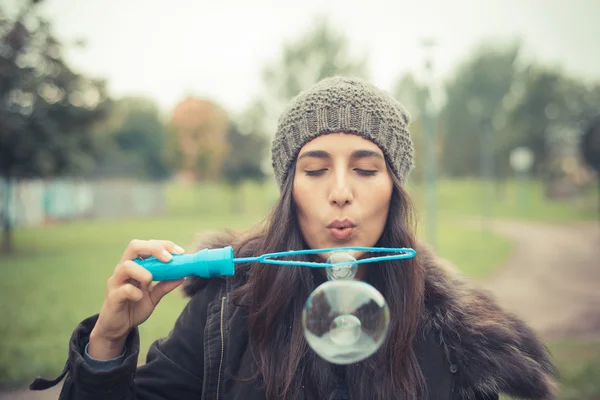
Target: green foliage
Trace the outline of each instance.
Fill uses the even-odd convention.
[[[599,180],[600,178],[600,117],[598,117],[588,125],[583,133],[583,137],[581,143],[581,152],[585,162],[599,174]]]
[[[318,18],[311,29],[298,38],[285,43],[280,55],[272,64],[266,66],[263,71],[264,94],[257,99],[264,111],[264,124],[268,132],[273,133],[275,128],[275,123],[285,107],[293,97],[313,84],[324,78],[337,75],[360,77],[367,77],[366,57],[356,57],[351,54],[351,45],[346,37],[334,29],[325,18]]]
[[[228,134],[228,140],[230,147],[230,155],[224,162],[224,177],[225,181],[232,185],[238,185],[245,180],[253,180],[260,181],[264,180],[266,176],[262,168],[262,162],[267,145],[266,137],[257,132],[241,133],[235,124],[231,124]]]
[[[61,174],[80,174],[93,168],[98,151],[91,127],[105,116],[108,103],[103,82],[86,77],[73,71],[62,58],[62,44],[53,36],[50,24],[37,14],[36,5],[28,2],[14,19],[9,19],[0,8],[0,98],[6,99],[0,103],[0,175],[7,177],[43,177]]]
[[[111,115],[111,123],[105,133],[113,142],[110,151],[106,151],[102,157],[100,169],[95,173],[105,177],[109,176],[132,177],[154,179],[160,179],[168,177],[169,171],[165,164],[164,155],[164,146],[166,134],[163,123],[160,118],[158,108],[151,99],[129,97],[115,101]]]
[[[410,73],[406,73],[399,78],[394,88],[393,93],[396,99],[405,106],[410,115],[412,120],[418,120],[425,113],[427,101],[429,94],[428,88],[423,84],[417,81],[415,77]]]
[[[88,78],[73,71],[62,58],[62,44],[53,36],[50,24],[37,14],[37,1],[25,3],[14,18],[9,18],[0,5],[0,175],[10,187],[13,179],[56,176],[60,174],[83,175],[93,170],[100,152],[100,146],[93,133],[92,127],[105,116],[109,103],[106,96],[104,82]],[[2,216],[3,238],[1,252],[12,252],[11,225],[8,216]],[[4,198],[8,203],[8,194]],[[9,209],[5,203],[3,209]]]
[[[366,59],[354,60],[350,54],[350,44],[344,36],[334,30],[326,19],[320,17],[312,28],[297,40],[286,43],[282,51],[282,55],[279,62],[267,67],[264,71],[263,76],[265,84],[277,101],[285,103],[301,91],[320,80],[337,74],[341,75],[366,76]]]
[[[491,131],[491,143],[494,176],[502,179],[513,175],[509,162],[510,152],[518,147],[525,146],[533,151],[535,177],[552,179],[560,173],[565,152],[577,150],[577,135],[568,132],[576,132],[596,114],[600,106],[600,84],[588,84],[566,75],[562,71],[532,62],[526,62],[520,59],[521,49],[519,43],[508,47],[490,46],[480,47],[460,65],[455,74],[445,85],[445,104],[440,113],[441,136],[443,141],[440,164],[444,175],[456,177],[478,176],[482,168],[483,156],[483,137],[486,130]],[[412,103],[410,86],[416,86],[404,77],[398,84],[397,96],[402,101],[403,94],[407,103]],[[422,105],[414,107],[420,109]]]
[[[459,67],[454,77],[446,86],[446,103],[440,115],[444,128],[444,148],[441,162],[444,173],[450,176],[470,176],[477,175],[480,169],[481,147],[481,138],[484,129],[488,129],[492,123],[501,121],[503,100],[510,91],[518,71],[516,61],[520,50],[518,46],[512,46],[505,49],[499,49],[488,47],[483,47],[479,49]],[[495,142],[502,143],[502,137],[496,137]]]
[[[554,152],[551,140],[551,131],[556,128],[565,127],[575,131],[580,129],[580,124],[596,113],[600,105],[600,98],[593,87],[589,88],[581,82],[564,75],[559,71],[535,65],[529,65],[520,72],[512,98],[506,114],[507,128],[504,134],[507,138],[506,144],[503,150],[504,158],[508,160],[507,153],[513,148],[519,146],[527,146],[532,150],[536,160],[535,169],[538,176],[553,174],[552,167]],[[572,147],[577,150],[576,143]]]
[[[599,194],[598,199],[598,205],[600,205],[600,117],[596,117],[592,122],[588,124],[587,128],[583,133],[583,137],[581,141],[581,153],[585,162],[596,171],[597,185],[597,189]],[[598,209],[598,216],[600,219],[600,206]]]
[[[424,121],[429,90],[426,86],[416,80],[412,74],[408,73],[400,77],[394,88],[393,93],[394,97],[406,108],[412,118],[409,127],[415,151],[415,158],[419,160],[425,160],[425,152],[426,148],[424,126]],[[417,162],[411,174],[411,179],[415,182],[422,182],[424,178],[424,172],[425,162]]]
[[[243,181],[251,180],[261,182],[268,176],[264,170],[264,160],[268,159],[269,140],[265,132],[264,119],[265,113],[260,102],[253,102],[235,121],[230,123],[228,134],[228,140],[230,148],[230,156],[225,160],[224,167],[224,180],[235,188]]]
[[[165,131],[166,136],[164,142],[164,151],[163,151],[165,163],[171,171],[178,171],[183,168],[185,164],[181,150],[179,144],[179,139],[175,128],[166,124]]]

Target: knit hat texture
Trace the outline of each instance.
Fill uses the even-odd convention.
[[[356,134],[376,144],[383,152],[387,162],[396,176],[404,184],[413,166],[414,148],[408,129],[410,118],[409,114],[401,104],[387,93],[360,79],[335,76],[323,79],[295,97],[279,118],[278,126],[272,145],[272,164],[277,182],[281,188],[301,148],[308,142],[321,135],[329,133],[345,133]]]

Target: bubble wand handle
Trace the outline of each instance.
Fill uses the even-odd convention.
[[[164,262],[154,257],[143,259],[138,258],[133,261],[148,270],[152,275],[153,281],[177,280],[185,277],[196,276],[207,278],[215,276],[233,276],[235,271],[233,260],[233,250],[231,246],[220,248],[204,249],[192,254],[173,255],[171,261]]]
[[[235,263],[243,263],[256,262],[288,266],[300,266],[316,268],[322,268],[336,266],[343,266],[351,264],[361,264],[381,261],[402,259],[415,257],[416,252],[412,248],[357,247],[345,247],[299,250],[264,254],[258,257],[235,258],[231,245],[223,248],[204,249],[192,254],[174,255],[171,261],[163,262],[154,257],[146,259],[139,259],[132,260],[152,273],[154,281],[174,280],[191,276],[196,276],[207,278],[218,276],[233,276],[235,272]],[[344,262],[332,264],[317,262],[284,260],[280,258],[298,255],[338,252],[341,251],[356,251],[375,252],[398,253],[393,255],[378,256],[349,262]]]

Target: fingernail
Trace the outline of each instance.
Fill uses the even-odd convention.
[[[152,292],[153,287],[152,283],[150,285],[149,283],[147,290],[148,288],[148,292]]]
[[[163,255],[167,260],[171,260],[172,259],[172,255],[168,252],[165,250],[164,249],[162,253]]]
[[[183,248],[177,245],[174,248],[175,252],[179,254],[182,254],[186,251]]]

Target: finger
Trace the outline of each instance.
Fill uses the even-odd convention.
[[[146,269],[131,260],[126,260],[115,270],[114,279],[110,282],[110,286],[117,287],[132,280],[136,282],[130,282],[132,283],[139,282],[141,288],[147,288],[152,282],[152,274]]]
[[[117,303],[122,303],[126,301],[130,301],[137,302],[141,300],[144,296],[142,290],[129,283],[126,283],[118,288],[112,292],[111,300]]]
[[[162,241],[153,240],[147,241],[134,239],[130,242],[121,259],[120,262],[121,263],[127,260],[132,260],[141,255],[151,255],[165,262],[171,261],[172,256],[166,249]]]
[[[181,247],[174,243],[174,242],[166,240],[150,240],[148,241],[152,244],[157,244],[163,248],[170,254],[181,254],[185,253],[185,250]]]
[[[182,254],[186,252],[183,248],[171,241],[163,240],[158,240],[157,242],[161,243],[168,252],[172,254]]]
[[[165,295],[172,291],[179,286],[185,281],[185,278],[181,278],[183,279],[168,281],[162,281],[153,286],[149,294],[152,303],[156,306]]]

